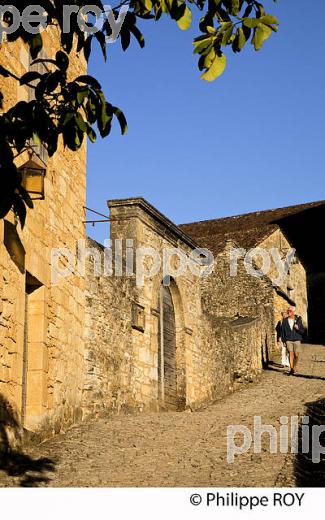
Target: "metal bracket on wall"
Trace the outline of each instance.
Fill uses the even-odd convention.
[[[99,216],[105,217],[105,219],[95,220],[86,220],[82,222],[85,224],[92,224],[93,227],[96,223],[110,222],[126,220],[132,217],[129,216],[125,217],[112,217],[114,218],[109,217],[106,215],[96,211],[90,208],[83,206],[83,208],[87,211],[89,211]]]
[[[110,220],[111,219],[107,216],[92,209],[84,206],[83,208],[87,211],[89,211],[95,214],[106,218],[103,220],[87,220],[83,221],[83,223],[88,224],[92,224],[93,228],[94,227],[96,223],[109,222]]]

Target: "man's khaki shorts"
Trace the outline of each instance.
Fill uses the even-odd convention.
[[[288,352],[294,352],[295,354],[299,354],[301,351],[301,342],[299,341],[287,341],[286,344]]]

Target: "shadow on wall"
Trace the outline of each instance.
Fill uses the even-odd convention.
[[[55,464],[52,460],[45,458],[34,459],[22,451],[23,428],[21,426],[18,418],[12,406],[4,396],[0,394],[0,487],[1,485],[1,473],[3,472],[13,478],[17,478],[17,481],[12,483],[13,486],[30,487],[36,487],[41,484],[45,484],[50,481],[46,473],[55,471]]]
[[[320,462],[315,462],[315,457],[317,454],[317,446],[320,446],[320,452],[325,450],[325,398],[306,404],[306,410],[305,415],[309,417],[309,428],[300,424],[299,431],[299,453],[295,456],[294,467],[295,480],[297,487],[325,487],[325,453],[320,456]],[[308,448],[308,453],[302,453],[303,443],[304,438]],[[319,435],[320,431],[316,431],[316,427],[323,427],[323,432]],[[309,431],[309,440],[305,432]],[[315,437],[314,442],[312,432],[314,432]]]
[[[325,345],[325,322],[323,308],[324,310],[325,292],[325,272],[319,273],[312,273],[308,275],[308,305],[309,335],[308,341],[313,344],[320,345],[318,344]]]

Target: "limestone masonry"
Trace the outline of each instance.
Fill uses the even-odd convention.
[[[58,247],[68,247],[75,250],[77,240],[85,236],[85,221],[86,147],[76,154],[68,150],[61,144],[54,158],[46,160],[45,199],[34,203],[35,207],[28,216],[25,227],[22,231],[13,214],[0,221],[0,386],[1,402],[12,404],[26,429],[35,430],[42,429],[49,434],[59,431],[62,425],[82,419],[81,405],[83,385],[84,348],[85,280],[77,275],[62,279],[57,286],[51,286],[51,249]],[[13,44],[3,44],[1,51],[12,71],[19,76],[30,70],[30,58],[25,45],[19,41]],[[5,110],[20,100],[28,101],[28,87],[17,87],[17,82],[9,78],[1,79],[1,90],[4,94]],[[58,31],[54,28],[44,33],[44,47],[48,57],[54,57],[60,41]],[[85,72],[85,61],[77,58],[71,62],[74,77]],[[20,155],[18,166],[22,166],[29,158]]]

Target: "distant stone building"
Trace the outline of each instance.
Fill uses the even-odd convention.
[[[202,245],[208,248],[217,256],[224,248],[228,240],[247,250],[258,247],[266,248],[275,247],[285,256],[289,248],[296,248],[296,260],[291,264],[288,275],[279,286],[274,287],[274,308],[276,313],[283,308],[284,301],[296,304],[299,312],[308,326],[308,337],[311,342],[325,344],[325,328],[324,309],[325,287],[325,263],[322,243],[320,239],[320,228],[324,218],[325,201],[319,201],[305,204],[265,211],[261,211],[237,216],[182,225],[181,229],[190,235]],[[252,297],[247,292],[241,302],[245,306]],[[274,278],[273,268],[269,274]]]

